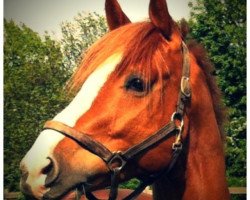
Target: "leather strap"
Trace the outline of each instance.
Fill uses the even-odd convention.
[[[124,152],[112,152],[99,142],[95,140],[94,140],[85,134],[70,127],[60,122],[56,121],[47,121],[44,126],[44,129],[50,129],[59,132],[75,141],[80,145],[88,150],[92,153],[102,158],[105,163],[109,163],[113,159],[115,162],[115,159],[122,159],[125,161],[130,160],[142,153],[149,150],[152,146],[156,145],[171,136],[177,129],[177,128],[174,122],[172,121],[168,124],[138,144],[133,146]]]
[[[170,121],[167,125],[162,128],[146,139],[137,145],[134,146],[130,148],[123,153],[121,154],[128,160],[132,159],[135,157],[139,154],[149,150],[151,148],[164,140],[165,140],[171,136],[177,129],[177,128],[174,122],[172,121]]]
[[[44,129],[50,129],[59,132],[75,141],[82,146],[88,150],[92,153],[98,156],[104,160],[106,162],[108,162],[113,153],[103,145],[97,141],[92,139],[92,138],[87,135],[72,128],[60,122],[56,121],[47,121],[44,126]]]
[[[75,141],[80,145],[88,150],[92,153],[100,157],[108,166],[111,172],[111,188],[109,196],[109,200],[115,200],[117,196],[118,186],[119,185],[117,176],[121,173],[120,172],[126,164],[128,160],[131,160],[137,156],[143,153],[164,140],[168,138],[178,129],[173,121],[168,124],[146,139],[140,143],[131,147],[127,151],[123,152],[115,152],[113,153],[107,149],[104,145],[92,139],[87,135],[72,128],[60,122],[56,121],[47,121],[44,126],[44,129],[49,129],[54,130],[61,133]],[[157,176],[152,176],[147,180],[143,180],[137,189],[124,199],[125,200],[133,199],[139,195],[143,191],[147,185],[152,184],[153,180],[159,177]],[[90,192],[86,192],[86,195],[89,200],[99,200]],[[118,163],[120,165],[114,167],[112,165]]]
[[[181,79],[180,91],[177,103],[176,112],[177,113],[181,116],[183,116],[184,112],[185,105],[187,102],[191,97],[191,90],[189,78],[190,76],[190,65],[188,49],[185,43],[183,42],[182,42],[183,60],[182,78]]]

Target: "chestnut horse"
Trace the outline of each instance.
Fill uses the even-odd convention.
[[[117,199],[118,187],[120,183],[135,177],[142,181],[140,186],[129,196],[124,199],[136,199],[147,185],[153,184],[153,199],[218,200],[230,199],[225,177],[225,171],[222,128],[223,116],[220,100],[220,93],[211,74],[211,66],[202,48],[194,42],[185,45],[185,35],[169,15],[166,0],[150,0],[149,11],[149,21],[137,23],[131,23],[129,19],[124,13],[116,0],[106,0],[106,14],[110,31],[90,48],[70,81],[70,90],[78,92],[71,103],[51,121],[47,122],[43,130],[21,163],[22,176],[20,185],[24,194],[33,199],[67,199],[74,193],[78,197],[84,194],[90,199],[97,199],[92,192],[96,190],[110,186],[109,200]],[[146,196],[140,196],[139,199],[146,199]]]

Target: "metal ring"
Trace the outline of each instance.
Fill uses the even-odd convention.
[[[112,171],[116,170],[120,171],[126,164],[127,163],[122,156],[120,151],[116,152],[114,152],[112,156],[109,160],[107,164],[110,170]],[[113,166],[113,165],[117,165],[118,166]]]
[[[172,149],[175,150],[182,150],[182,143],[181,142],[179,143],[173,143],[172,145]]]
[[[183,117],[180,113],[174,112],[171,117],[171,121],[175,123],[176,125],[175,120],[176,120],[180,121],[180,125],[179,125],[176,127],[180,130],[178,131],[182,131],[182,130],[184,123]]]

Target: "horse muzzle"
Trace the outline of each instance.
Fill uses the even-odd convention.
[[[56,161],[50,157],[46,157],[48,158],[42,163],[41,167],[33,168],[31,171],[27,166],[27,160],[23,159],[20,165],[21,177],[20,184],[20,188],[23,194],[27,196],[28,199],[32,198],[41,199],[43,195],[43,194],[47,192],[49,187],[48,186],[54,182],[58,177],[59,173],[59,169]]]
[[[46,162],[43,162],[42,166],[40,161],[39,165],[41,167],[35,169],[35,167],[31,168],[27,166],[27,159],[23,159],[20,165],[21,174],[20,187],[21,191],[26,199],[67,199],[76,197],[78,195],[76,191],[81,191],[77,189],[84,186],[88,190],[92,190],[92,184],[87,183],[86,179],[87,175],[76,171],[72,174],[73,169],[59,158],[48,157]]]

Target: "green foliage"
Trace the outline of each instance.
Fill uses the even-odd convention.
[[[34,142],[45,120],[51,118],[56,113],[64,107],[67,101],[63,94],[63,87],[70,74],[62,65],[62,54],[60,50],[60,46],[47,35],[42,41],[39,35],[23,24],[19,26],[12,21],[5,21],[4,22],[4,117],[4,181],[5,187],[11,191],[18,190],[19,180],[19,164],[21,159],[25,154]]]
[[[209,53],[211,59],[215,66],[216,70],[215,74],[218,76],[218,83],[224,95],[224,102],[228,108],[229,116],[229,122],[226,128],[227,138],[226,160],[229,185],[238,186],[246,186],[246,0],[227,0],[223,1],[219,0],[197,0],[196,4],[189,3],[192,9],[191,15],[190,26],[192,30],[191,36],[204,44]]]
[[[140,182],[138,179],[134,178],[135,179],[132,179],[126,182],[122,183],[119,187],[122,188],[130,189],[134,189],[139,186]]]
[[[102,16],[101,16],[96,13],[79,13],[74,19],[74,21],[70,22],[63,22],[61,26],[63,37],[61,41],[61,45],[64,58],[63,62],[66,67],[71,68],[75,68],[79,62],[82,58],[82,53],[84,53],[93,43],[107,32],[107,28],[106,19]]]
[[[246,200],[247,198],[246,199],[246,194],[239,194],[237,195],[231,195],[231,200]]]
[[[107,31],[107,26],[104,18],[96,14],[78,14],[74,22],[66,22],[62,24],[63,39],[59,43],[54,41],[47,35],[42,39],[39,35],[23,24],[19,26],[12,21],[4,21],[4,117],[4,187],[10,191],[18,191],[20,178],[19,165],[20,161],[34,142],[42,128],[45,121],[51,118],[57,113],[64,108],[68,100],[64,95],[64,87],[78,61],[82,51],[84,52],[87,48]]]

